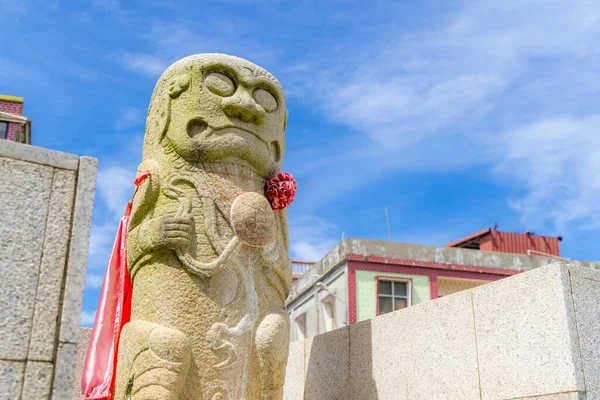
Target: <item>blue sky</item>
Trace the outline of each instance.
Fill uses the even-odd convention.
[[[0,93],[25,97],[25,114],[33,120],[34,145],[99,158],[99,171],[82,323],[92,322],[98,293],[119,218],[131,193],[135,169],[140,160],[146,110],[154,84],[164,69],[179,58],[200,52],[222,52],[245,57],[277,75],[287,93],[289,113],[287,153],[283,169],[293,174],[300,184],[296,202],[289,208],[292,258],[317,260],[343,237],[387,239],[384,208],[388,207],[393,241],[440,245],[498,223],[501,230],[564,236],[562,255],[573,259],[600,260],[600,48],[600,2],[556,0],[418,1],[304,1],[300,0],[140,1],[98,0],[87,2],[0,0]]]

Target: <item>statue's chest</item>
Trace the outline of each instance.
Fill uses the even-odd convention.
[[[193,249],[194,247],[198,256],[208,256],[219,254],[233,236],[230,220],[231,205],[237,196],[244,191],[233,183],[208,174],[176,171],[166,176],[161,182],[161,190],[157,204],[157,212],[162,215],[173,215],[181,217],[192,216],[195,230]]]

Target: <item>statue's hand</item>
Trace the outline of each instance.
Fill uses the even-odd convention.
[[[180,217],[174,216],[165,216],[162,222],[160,230],[160,240],[161,244],[170,249],[174,250],[188,247],[191,241],[193,232],[193,221],[190,215]]]

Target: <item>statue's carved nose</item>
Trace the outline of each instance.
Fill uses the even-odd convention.
[[[237,118],[245,122],[251,122],[257,124],[262,123],[265,115],[264,109],[256,103],[250,92],[244,88],[240,87],[233,96],[223,99],[223,109],[226,115],[232,118]]]

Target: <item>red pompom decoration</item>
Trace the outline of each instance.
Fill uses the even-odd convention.
[[[276,176],[266,182],[265,187],[265,194],[270,203],[273,210],[276,211],[284,209],[292,203],[297,189],[297,183],[290,173],[278,173]]]

